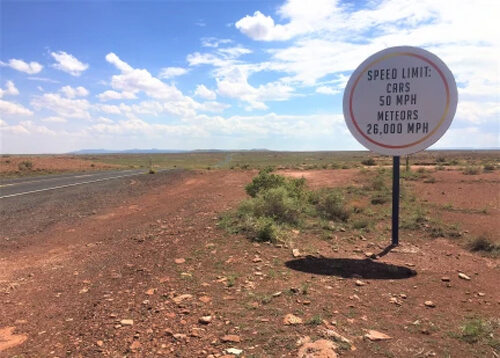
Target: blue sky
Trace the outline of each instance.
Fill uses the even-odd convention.
[[[352,71],[370,55],[387,47],[406,45],[421,47],[438,55],[454,73],[459,91],[457,114],[449,130],[432,148],[466,147],[483,148],[499,147],[500,82],[500,41],[492,29],[498,28],[495,1],[378,0],[367,2],[324,0],[250,1],[10,1],[0,0],[0,153],[63,153],[85,148],[125,149],[134,148],[193,149],[209,148],[226,149],[266,148],[276,150],[357,150],[363,148],[352,136],[345,125],[342,110],[343,90]]]

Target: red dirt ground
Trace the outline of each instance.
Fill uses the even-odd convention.
[[[339,225],[331,239],[298,231],[291,233],[286,245],[256,244],[241,236],[232,236],[217,227],[218,217],[245,198],[244,188],[256,171],[207,171],[188,173],[159,185],[145,195],[124,198],[121,204],[107,207],[88,217],[62,222],[21,238],[23,245],[5,247],[0,258],[0,357],[234,357],[229,348],[242,349],[241,357],[297,357],[301,339],[307,336],[314,341],[322,337],[336,341],[337,353],[343,357],[498,357],[498,338],[500,322],[499,267],[498,260],[469,252],[454,242],[443,238],[432,239],[423,232],[404,232],[399,247],[375,260],[366,259],[366,252],[382,253],[390,238],[379,240],[381,232],[357,233]],[[498,173],[467,177],[458,171],[435,172],[436,183],[414,182],[411,186],[446,220],[459,220],[461,230],[498,237]],[[359,169],[287,172],[291,176],[303,175],[313,188],[363,183]],[[492,331],[472,343],[466,342],[460,327],[473,318],[493,324]],[[375,342],[363,338],[369,329],[391,336],[390,340]],[[481,210],[487,208],[485,213],[455,212],[439,209],[448,203],[454,208]],[[286,325],[283,320],[290,313],[304,320],[302,324]],[[292,248],[300,250],[301,257],[292,257]],[[458,273],[469,275],[470,280],[460,279]],[[339,335],[349,340],[351,344],[342,343]],[[435,307],[426,307],[425,301],[431,301]],[[381,226],[390,225],[389,218]]]

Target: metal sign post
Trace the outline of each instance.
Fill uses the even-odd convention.
[[[367,148],[375,152],[393,157],[392,236],[392,246],[399,245],[399,204],[400,182],[400,156],[412,154],[423,150],[434,144],[448,129],[455,115],[458,99],[458,93],[454,77],[444,62],[435,55],[423,49],[406,46],[385,49],[371,56],[359,65],[348,80],[343,99],[343,111],[347,126],[355,138]]]
[[[400,185],[400,156],[393,156],[393,180],[392,203],[392,240],[391,242],[392,246],[397,246],[399,243],[399,207]]]

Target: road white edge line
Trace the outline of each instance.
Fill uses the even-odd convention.
[[[31,191],[12,194],[0,197],[0,199],[25,195],[40,192],[59,189],[64,188],[80,185],[87,184],[104,181],[115,179],[132,176],[139,175],[141,175],[141,173],[133,173],[135,174],[131,174],[125,175],[99,179],[91,181],[76,183],[63,185],[49,188],[35,190]]]

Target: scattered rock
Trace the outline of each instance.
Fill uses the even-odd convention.
[[[360,280],[356,280],[355,282],[356,286],[362,286],[366,285],[366,283]]]
[[[459,274],[458,272],[458,277],[465,280],[471,280],[471,278],[465,274],[460,272]]]
[[[243,350],[235,348],[230,348],[226,350],[227,353],[237,356],[241,355],[243,352]]]
[[[174,262],[177,264],[181,264],[185,263],[186,259],[185,261],[185,258],[177,258],[173,260],[175,261]]]
[[[24,335],[19,335],[13,334],[15,327],[3,327],[5,328],[0,328],[0,352],[1,352],[10,348],[20,345],[26,341],[28,337]]]
[[[391,339],[391,337],[385,334],[375,330],[368,330],[367,334],[365,334],[365,338],[371,341],[380,341],[387,340]]]
[[[207,324],[206,325],[211,323],[212,321],[212,316],[208,315],[210,316],[203,316],[199,318],[199,323],[203,324]]]
[[[156,290],[156,288],[152,288],[148,289],[145,293],[146,295],[150,296],[155,294]]]
[[[183,341],[187,340],[187,336],[186,334],[182,334],[178,333],[173,335],[174,338],[179,341]]]
[[[435,303],[434,302],[429,300],[430,301],[425,301],[425,303],[424,303],[426,307],[433,308],[435,307]]]
[[[341,335],[333,329],[326,329],[322,331],[324,337],[331,338],[332,338],[337,342],[341,342],[346,343],[350,345],[353,343],[348,339]]]
[[[135,341],[131,344],[130,349],[131,350],[133,351],[139,349],[141,347],[141,343],[139,341]]]
[[[299,250],[297,249],[293,249],[292,252],[293,257],[295,257],[296,258],[301,256],[301,254]]]
[[[446,282],[450,282],[450,277],[445,276],[441,278],[441,281]]]
[[[178,296],[177,296],[172,299],[177,305],[181,304],[183,301],[192,299],[193,296],[190,294],[183,294]]]
[[[310,342],[306,343],[300,347],[297,358],[337,358],[338,356],[336,352],[337,347],[331,340],[321,339],[314,342]]]
[[[212,300],[212,298],[208,296],[201,296],[199,299],[201,302],[206,303],[206,304],[211,302]]]
[[[292,314],[287,314],[284,318],[283,322],[284,322],[285,325],[296,325],[304,323],[302,322],[304,321],[300,318]]]
[[[131,326],[135,323],[134,322],[132,319],[122,319],[120,322],[121,325],[124,326]]]
[[[229,343],[227,342],[234,343],[240,343],[241,341],[241,340],[240,336],[236,335],[226,335],[220,338],[223,343]]]
[[[99,347],[103,347],[104,343],[102,340],[100,340],[96,342],[96,345]]]

